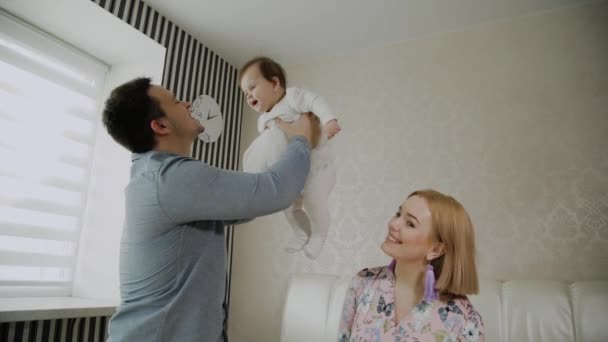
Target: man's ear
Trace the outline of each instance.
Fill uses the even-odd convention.
[[[168,121],[165,117],[160,117],[162,118],[154,119],[150,122],[150,126],[154,133],[161,136],[168,135],[171,131],[170,125]]]
[[[444,243],[436,242],[426,256],[428,261],[431,261],[445,254],[445,247]]]

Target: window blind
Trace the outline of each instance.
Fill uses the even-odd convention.
[[[99,123],[100,98],[108,67],[92,57],[0,10],[0,297],[70,296],[83,214],[85,209],[96,130]]]

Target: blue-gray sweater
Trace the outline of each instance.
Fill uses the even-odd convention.
[[[120,247],[120,279],[121,303],[109,324],[109,341],[116,342],[221,341],[225,314],[222,306],[225,292],[225,255],[224,226],[238,223],[244,219],[267,215],[287,208],[302,190],[309,168],[310,147],[303,137],[295,137],[290,143],[282,159],[266,172],[257,174],[228,171],[212,167],[193,159],[169,153],[156,151],[133,155],[130,181],[126,189],[126,215]]]

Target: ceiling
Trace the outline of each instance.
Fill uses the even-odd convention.
[[[286,65],[299,64],[313,57],[322,57],[362,50],[448,31],[459,30],[476,25],[540,12],[567,6],[573,6],[596,1],[589,0],[370,0],[173,0],[143,0],[149,5],[190,33],[233,65],[238,67],[250,58],[259,55],[269,56]]]

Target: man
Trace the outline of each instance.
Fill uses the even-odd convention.
[[[308,114],[293,124],[279,123],[290,140],[289,146],[283,158],[268,172],[256,174],[230,171],[214,168],[189,157],[192,142],[204,129],[189,113],[189,103],[177,100],[171,92],[151,82],[149,78],[138,78],[115,88],[106,103],[103,115],[103,122],[110,135],[119,143],[133,153],[130,181],[125,191],[126,201],[126,214],[120,249],[120,277],[121,303],[109,324],[109,341],[116,342],[129,341],[161,342],[170,341],[220,341],[226,338],[223,331],[225,282],[224,226],[285,209],[293,202],[302,189],[309,169],[310,141],[316,141],[319,132]]]

